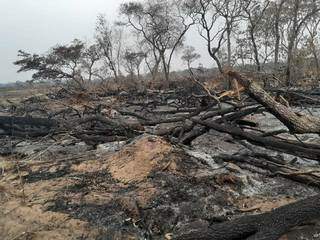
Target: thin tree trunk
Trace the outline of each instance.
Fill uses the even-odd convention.
[[[114,75],[115,81],[116,82],[118,83],[119,81],[118,82],[119,78],[118,77],[117,70],[113,67],[111,68]]]
[[[292,71],[293,53],[296,42],[297,37],[299,32],[298,23],[298,14],[300,6],[300,0],[295,0],[294,2],[293,11],[292,22],[293,20],[292,26],[289,33],[289,40],[287,56],[286,76],[286,86],[290,87],[292,84],[293,79],[292,78]]]
[[[227,56],[228,54],[227,59],[228,68],[229,67],[231,67],[231,58],[232,54],[231,43],[231,31],[230,24],[228,24],[227,29]]]
[[[162,54],[161,52],[161,56],[163,67],[163,71],[165,76],[165,80],[167,84],[168,83],[170,79],[168,66],[166,62],[165,55],[164,51]]]
[[[279,31],[279,24],[276,20],[275,27],[275,47],[274,60],[274,64],[275,68],[276,68],[279,62],[279,57],[280,43],[280,39],[281,39]]]
[[[258,72],[262,71],[261,70],[261,66],[259,58],[259,53],[257,47],[256,40],[255,42],[254,29],[256,27],[252,26],[251,25],[250,34],[250,38],[252,43],[254,55],[255,60],[257,69]]]
[[[287,60],[286,71],[286,86],[288,87],[292,86],[292,67],[293,55],[294,41],[293,37],[291,37],[288,48]]]
[[[318,55],[315,43],[314,44],[314,39],[312,39],[312,43],[310,44],[312,44],[311,49],[312,47],[312,54],[314,58],[316,70],[316,75],[318,76],[316,76],[318,79],[319,81],[320,73],[320,64]]]
[[[275,20],[275,26],[274,24],[275,30],[275,47],[274,60],[274,64],[275,68],[276,68],[279,62],[280,44],[281,37],[280,32],[280,20],[283,7],[285,0],[281,0],[278,7],[276,11]]]

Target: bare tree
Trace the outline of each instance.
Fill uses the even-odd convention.
[[[197,20],[199,33],[201,37],[205,40],[207,44],[207,48],[208,52],[211,57],[216,63],[218,68],[221,73],[223,72],[223,68],[221,63],[217,55],[221,48],[224,42],[224,36],[227,29],[226,27],[226,23],[221,19],[221,15],[216,10],[213,0],[206,0],[192,1],[190,0],[187,4],[188,8],[193,12]]]
[[[141,52],[138,52],[127,49],[124,55],[125,65],[126,70],[131,76],[133,78],[135,74],[136,74],[139,79],[140,77],[140,70],[141,64],[143,60],[145,57],[145,53]]]
[[[186,62],[188,69],[191,69],[191,65],[193,62],[201,57],[201,55],[195,52],[195,48],[192,46],[186,46],[183,52],[183,54],[181,58],[184,62]]]
[[[123,32],[121,28],[114,25],[113,26],[108,23],[104,15],[99,15],[97,20],[95,37],[101,53],[105,62],[105,65],[110,69],[113,74],[115,80],[118,81],[119,77],[121,74],[121,68],[122,48]]]
[[[254,59],[257,67],[257,71],[261,71],[260,52],[258,48],[257,37],[256,35],[260,32],[261,34],[261,27],[262,25],[264,29],[262,31],[264,34],[267,30],[264,25],[261,24],[263,20],[264,15],[269,6],[270,2],[269,0],[264,1],[258,0],[249,0],[243,7],[243,11],[244,11],[243,15],[246,20],[247,27],[248,29],[248,33],[252,48],[254,55]]]
[[[237,27],[238,22],[241,20],[241,15],[244,3],[244,1],[242,0],[222,0],[218,1],[212,1],[213,7],[214,5],[215,10],[224,20],[226,29],[227,49],[227,65],[230,66],[232,65],[232,47],[231,36],[234,31],[234,28]]]
[[[101,61],[101,56],[99,52],[99,48],[98,45],[94,44],[90,46],[89,46],[84,50],[83,54],[83,58],[82,62],[83,70],[88,76],[87,78],[89,82],[91,82],[93,77],[96,76],[98,76],[99,69],[95,67],[97,66],[100,59]]]
[[[238,35],[236,38],[236,42],[237,48],[236,46],[235,54],[236,62],[240,61],[240,66],[243,68],[245,68],[248,58],[249,60],[251,55],[251,51],[248,47],[248,41],[246,38],[244,33],[242,32],[244,31],[240,31],[239,30]]]
[[[311,20],[306,26],[307,32],[309,36],[307,39],[307,46],[314,60],[314,62],[316,69],[316,75],[319,80],[320,76],[320,61],[319,59],[320,49],[319,33],[318,33],[320,29],[320,18],[317,16],[313,16]]]
[[[283,8],[286,1],[287,0],[276,0],[278,1],[271,2],[271,8],[274,15],[273,19],[273,23],[274,27],[273,33],[275,37],[274,50],[274,62],[275,68],[278,64],[279,62],[280,44],[281,38],[280,30],[280,26],[282,18],[283,12]]]
[[[147,67],[152,77],[152,81],[154,81],[157,79],[159,71],[159,67],[161,62],[161,59],[159,55],[157,50],[154,47],[147,44],[146,46],[145,44],[146,53],[145,51],[145,56],[144,60]]]
[[[287,55],[286,78],[286,85],[291,86],[293,81],[292,76],[292,70],[293,66],[292,66],[294,55],[294,51],[298,43],[298,38],[306,23],[311,20],[312,17],[319,13],[320,9],[319,2],[312,0],[289,0],[285,2],[287,3],[286,8],[288,11],[288,24],[287,31],[288,29],[287,38],[288,45],[287,48]]]
[[[133,28],[137,32],[141,34],[145,40],[151,47],[154,54],[156,53],[155,59],[161,59],[165,79],[168,81],[170,77],[170,69],[173,56],[178,47],[182,46],[185,34],[194,23],[194,20],[184,10],[184,1],[161,0],[161,1],[150,0],[142,2],[132,2],[126,3],[121,6],[121,12],[126,18],[127,24]]]

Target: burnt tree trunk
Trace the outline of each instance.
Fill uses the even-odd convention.
[[[245,78],[238,73],[229,70],[228,75],[236,79],[240,84],[244,86],[248,94],[254,99],[261,104],[272,114],[277,118],[286,126],[287,126],[291,133],[303,134],[306,133],[320,133],[320,119],[316,117],[299,113],[296,113],[291,109],[278,102],[270,95],[259,86],[258,84],[251,80]]]
[[[312,159],[320,162],[320,149],[318,145],[303,143],[303,144],[297,141],[293,141],[285,140],[273,137],[266,137],[260,136],[254,133],[244,131],[240,128],[235,127],[229,124],[223,124],[210,121],[203,121],[195,119],[191,120],[196,123],[215,130],[220,132],[227,133],[237,138],[244,139],[253,144],[267,148],[273,150],[290,154],[296,156],[304,158]]]
[[[54,120],[45,118],[24,117],[6,116],[0,116],[0,124],[17,125],[25,125],[38,126],[42,126],[50,128],[56,126],[57,124],[58,123]]]
[[[193,239],[204,240],[238,240],[242,239],[253,240],[278,240],[283,235],[295,227],[320,219],[320,195],[315,196],[281,207],[270,212],[258,215],[246,216],[230,221],[218,224],[216,224],[206,228],[196,229],[190,224],[187,230],[185,228],[183,233],[177,233],[174,239],[189,240]]]

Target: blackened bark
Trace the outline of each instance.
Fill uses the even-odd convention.
[[[291,133],[303,134],[306,133],[320,133],[320,119],[316,117],[309,115],[305,115],[300,113],[296,113],[291,109],[278,102],[270,95],[265,91],[255,82],[249,79],[245,78],[238,73],[229,70],[228,75],[236,79],[239,83],[245,87],[247,93],[254,99],[261,104],[272,114],[278,119],[286,126],[287,126]]]
[[[301,144],[300,142],[296,141],[283,140],[278,138],[272,137],[263,137],[256,134],[250,132],[246,132],[241,129],[228,124],[221,124],[214,122],[201,121],[193,119],[194,122],[215,130],[220,132],[227,133],[237,138],[244,139],[248,141],[253,144],[267,148],[273,150],[286,153],[300,157],[311,159],[318,161],[320,161],[320,151],[319,146],[311,144]]]
[[[288,232],[293,228],[320,219],[320,195],[315,196],[281,207],[270,212],[258,215],[249,216],[245,216],[238,219],[210,226],[209,228],[194,229],[192,224],[188,227],[188,231],[184,231],[184,233],[176,233],[175,238],[173,239],[189,240],[193,239],[202,240],[238,240],[242,239],[253,240],[278,240],[283,235]]]
[[[0,124],[3,125],[24,125],[39,126],[52,127],[56,125],[57,123],[56,121],[45,118],[24,117],[6,116],[0,116]]]

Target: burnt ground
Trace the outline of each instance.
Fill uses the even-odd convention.
[[[35,139],[14,141],[13,155],[0,157],[0,239],[8,240],[17,239],[152,239],[172,239],[173,234],[182,230],[190,223],[201,226],[209,226],[245,215],[259,214],[316,194],[320,192],[318,188],[297,182],[244,163],[232,163],[223,161],[215,157],[222,153],[235,153],[247,151],[247,146],[227,135],[211,131],[193,141],[190,147],[174,144],[166,138],[152,135],[156,130],[168,128],[171,124],[161,124],[142,135],[121,142],[113,142],[91,146],[67,133]],[[295,229],[281,239],[320,239],[320,225],[313,224]],[[278,122],[268,116],[256,115],[255,119],[260,123],[261,128],[278,128]],[[319,169],[318,163],[297,158],[292,167]],[[275,153],[256,147],[256,149],[276,155],[290,162],[293,156]],[[301,136],[314,142],[311,136]]]
[[[61,156],[48,160],[2,159],[1,196],[1,209],[0,213],[1,239],[164,239],[170,239],[171,234],[191,222],[197,222],[202,225],[209,225],[235,218],[247,214],[255,214],[269,211],[275,208],[315,194],[320,191],[311,187],[278,177],[250,172],[232,164],[223,164],[213,163],[194,150],[186,150],[172,145],[163,139],[149,135],[145,135],[124,146],[120,151],[112,152],[93,150],[89,152],[79,152],[73,156],[65,159]],[[312,226],[288,235],[288,239],[317,239],[320,228]]]

